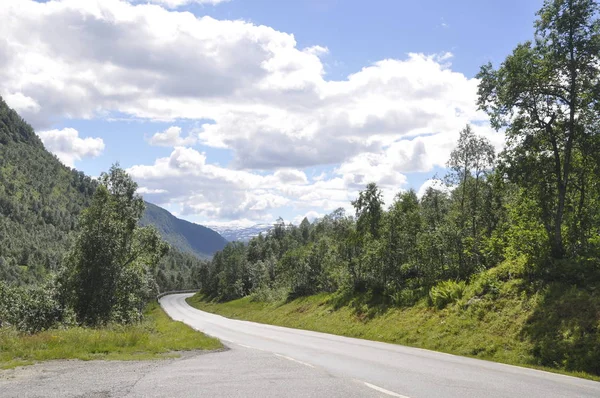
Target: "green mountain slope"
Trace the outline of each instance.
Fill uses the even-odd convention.
[[[30,126],[0,98],[0,279],[5,281],[26,283],[38,280],[48,271],[57,267],[69,245],[71,232],[75,229],[79,212],[87,206],[97,184],[89,177],[80,172],[65,166],[53,155],[47,151]]]
[[[221,235],[209,228],[177,218],[166,210],[153,204],[146,202],[146,210],[144,215],[140,221],[140,225],[154,225],[158,230],[162,237],[166,241],[174,248],[180,251],[193,254],[202,258],[207,258],[216,252],[224,248],[227,242]]]
[[[21,284],[36,283],[58,268],[71,243],[80,212],[87,207],[98,184],[83,173],[65,166],[52,154],[48,152],[32,128],[0,98],[0,281]],[[205,262],[198,257],[205,258],[224,246],[224,239],[212,230],[176,219],[166,211],[154,205],[148,204],[144,225],[154,224],[172,246],[172,250],[159,263],[157,271],[157,282],[161,291],[194,288],[198,282],[194,276]]]

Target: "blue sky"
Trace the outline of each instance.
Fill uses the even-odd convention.
[[[95,177],[117,161],[136,179],[145,198],[189,220],[210,225],[269,223],[279,216],[291,221],[324,215],[341,206],[350,210],[349,202],[368,181],[378,182],[388,205],[399,190],[423,189],[431,175],[444,175],[444,165],[462,125],[475,122],[477,131],[501,148],[503,137],[490,129],[485,116],[475,108],[478,68],[489,60],[498,65],[517,44],[532,37],[534,16],[543,1],[466,1],[242,0],[153,0],[149,3],[121,0],[36,2],[32,0],[4,0],[0,6],[0,34],[0,94],[32,124],[48,148],[64,162]]]

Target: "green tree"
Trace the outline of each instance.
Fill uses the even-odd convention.
[[[451,234],[449,230],[452,229],[448,220],[448,216],[450,204],[450,199],[447,193],[431,187],[427,189],[420,202],[421,214],[423,221],[423,229],[421,233],[418,237],[418,243],[420,256],[420,260],[424,265],[426,272],[426,284],[431,286],[440,279],[445,279],[449,277],[448,271],[451,265],[451,253],[455,250],[452,246]]]
[[[457,252],[459,265],[458,272],[458,278],[465,277],[480,263],[479,254],[480,228],[482,193],[482,185],[487,172],[493,167],[495,156],[494,148],[487,139],[476,135],[468,124],[461,132],[456,148],[451,153],[447,165],[450,171],[447,177],[448,181],[457,187],[454,194],[457,199],[455,217],[457,223],[455,248]]]
[[[546,231],[553,257],[560,258],[566,255],[564,237],[565,220],[571,220],[570,228],[575,228],[579,222],[573,215],[577,208],[583,209],[590,196],[589,188],[595,179],[587,177],[592,169],[589,164],[598,162],[599,152],[588,150],[593,143],[597,143],[597,128],[599,124],[600,90],[598,79],[600,72],[600,23],[598,19],[598,4],[592,0],[546,0],[537,17],[535,41],[519,44],[496,71],[490,64],[483,66],[479,74],[479,107],[490,115],[492,124],[496,129],[506,128],[507,142],[505,156],[510,178],[527,190],[527,194],[534,196],[540,210],[540,219]]]
[[[418,272],[419,264],[417,240],[422,228],[422,220],[420,212],[419,202],[415,190],[411,190],[398,194],[388,213],[386,225],[386,246],[385,250],[386,257],[385,266],[381,273],[381,276],[384,286],[393,290],[402,288],[405,283],[405,277],[414,277]],[[390,286],[386,286],[389,282]]]
[[[383,206],[384,204],[381,191],[375,183],[369,183],[363,192],[361,191],[358,198],[351,203],[355,207],[358,230],[362,233],[370,233],[372,237],[376,239],[379,238],[381,222],[383,213]]]
[[[140,319],[145,302],[154,287],[153,282],[154,268],[168,248],[153,227],[137,227],[144,210],[144,203],[141,197],[136,194],[137,184],[117,165],[113,165],[108,173],[103,173],[99,179],[100,183],[93,197],[91,206],[82,213],[80,221],[80,230],[74,245],[67,258],[65,271],[67,295],[71,301],[79,322],[88,325],[104,324],[111,321],[128,322]]]

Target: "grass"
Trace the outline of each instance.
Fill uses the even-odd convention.
[[[600,300],[596,295],[583,299],[581,294],[574,294],[573,289],[549,289],[553,291],[527,292],[521,278],[495,283],[493,293],[483,293],[481,279],[466,287],[466,296],[442,309],[431,308],[425,298],[412,306],[402,308],[373,304],[371,298],[365,295],[343,296],[339,294],[323,294],[296,299],[288,302],[257,302],[248,297],[224,303],[211,302],[198,294],[188,299],[188,303],[197,308],[229,317],[282,326],[405,345],[509,364],[528,367],[596,380],[600,380],[600,372],[597,353],[600,349],[600,330],[591,324],[600,325],[600,313],[592,314]],[[561,314],[557,308],[570,309],[571,314]],[[559,290],[560,301],[552,299]],[[492,277],[483,274],[485,284]],[[576,337],[583,336],[585,341]]]
[[[217,339],[209,337],[193,329],[181,322],[173,321],[160,307],[157,303],[151,303],[145,311],[145,319],[141,324],[123,326],[115,325],[98,329],[78,327],[51,330],[31,335],[19,333],[11,328],[0,328],[0,369],[8,369],[41,361],[57,359],[104,360],[133,360],[171,358],[180,356],[176,351],[199,350],[213,350],[222,348],[222,344]]]

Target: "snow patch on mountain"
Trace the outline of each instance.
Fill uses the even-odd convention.
[[[250,226],[237,225],[217,226],[213,225],[207,227],[217,232],[227,240],[231,242],[236,241],[247,242],[254,237],[258,236],[261,233],[265,233],[274,227],[272,224],[257,224]]]

